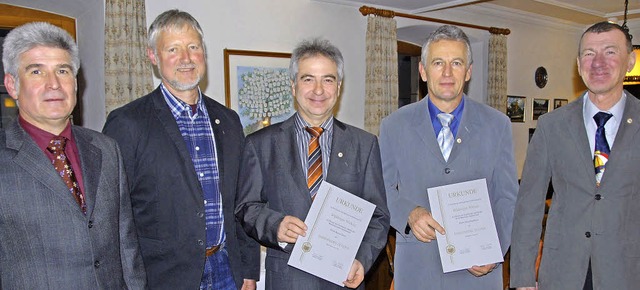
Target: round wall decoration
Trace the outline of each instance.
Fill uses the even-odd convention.
[[[536,85],[540,88],[544,88],[546,85],[548,80],[548,76],[547,71],[544,67],[540,66],[542,67],[538,67],[535,72],[535,81]]]

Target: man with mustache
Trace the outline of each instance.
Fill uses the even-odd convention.
[[[159,72],[163,83],[153,92],[110,113],[103,131],[117,140],[120,144],[132,194],[132,202],[136,225],[150,289],[255,289],[259,273],[259,245],[247,236],[234,218],[234,204],[240,159],[245,140],[238,115],[234,112],[203,94],[198,86],[206,71],[206,50],[200,25],[190,14],[177,10],[169,10],[159,15],[149,27],[148,56]]]
[[[116,142],[98,132],[72,125],[71,114],[77,102],[77,75],[80,64],[78,47],[72,37],[59,27],[43,22],[35,22],[16,27],[6,36],[3,46],[4,83],[10,96],[18,103],[19,117],[8,126],[0,130],[0,289],[146,289],[145,274],[135,231],[123,162]]]

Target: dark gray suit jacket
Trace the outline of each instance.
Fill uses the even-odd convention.
[[[153,92],[109,113],[103,132],[119,141],[130,186],[135,221],[150,288],[155,289],[198,289],[204,267],[206,241],[203,193],[189,151],[159,87]],[[236,286],[241,288],[243,279],[259,279],[259,245],[247,236],[235,219],[234,205],[239,164],[244,141],[244,137],[240,122],[236,113],[204,95],[203,99],[208,111],[216,142],[226,239],[226,245]]]
[[[0,132],[0,289],[145,289],[146,281],[132,217],[130,199],[119,150],[114,140],[91,130],[73,126],[72,131],[78,148],[84,184],[87,209],[86,216],[82,214],[75,200],[47,157],[17,121]]]
[[[345,289],[287,265],[292,245],[288,245],[284,250],[277,244],[277,230],[285,215],[295,216],[304,221],[312,202],[311,198],[299,157],[295,131],[295,115],[285,121],[265,128],[247,137],[242,163],[238,189],[236,215],[249,235],[268,247],[266,261],[266,289],[282,290],[289,289]],[[389,223],[389,216],[384,191],[378,144],[376,136],[334,119],[333,136],[330,160],[326,181],[375,204],[376,208],[355,259],[362,263],[366,271],[370,268],[381,250],[385,246]]]
[[[537,129],[528,147],[516,209],[511,256],[511,286],[533,286],[535,282],[535,261],[538,251],[545,197],[550,180],[555,190],[546,224],[543,251],[539,272],[539,289],[582,289],[590,258],[592,268],[594,289],[638,289],[640,282],[640,149],[640,101],[627,92],[625,107],[600,186],[596,186],[592,155],[583,119],[583,104],[584,96],[569,104],[542,116],[538,121]]]

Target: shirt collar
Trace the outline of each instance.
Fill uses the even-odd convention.
[[[21,126],[32,138],[40,148],[44,151],[47,147],[52,138],[56,136],[49,132],[41,129],[30,123],[20,116],[18,118]],[[61,136],[72,142],[75,142],[72,132],[71,126],[71,122],[69,121],[66,126],[63,130],[58,136]]]
[[[604,111],[613,115],[612,118],[617,124],[621,120],[624,111],[627,95],[623,90],[622,96],[618,102],[608,110]],[[584,102],[583,107],[585,114],[585,118],[589,118],[594,123],[593,117],[596,113],[603,111],[596,107],[590,99],[587,91],[584,96]]]
[[[200,112],[205,112],[204,104],[201,91],[198,86],[198,98],[196,103],[197,107],[197,110],[195,114],[192,114],[191,107],[190,105],[176,97],[161,83],[160,87],[166,102],[170,108],[172,114],[176,119],[182,116],[182,114],[186,111],[188,116],[191,118],[195,118]]]
[[[296,130],[303,131],[305,131],[306,126],[307,127],[313,127],[307,122],[302,118],[298,112],[296,112],[295,115],[295,124]],[[332,115],[320,125],[324,132],[331,131],[333,127],[333,117]]]

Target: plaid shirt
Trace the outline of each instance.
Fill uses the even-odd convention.
[[[174,96],[161,84],[162,91],[165,99],[176,121],[188,149],[198,177],[204,196],[207,248],[222,244],[225,240],[225,235],[223,225],[224,220],[222,209],[222,200],[219,188],[219,170],[217,164],[217,155],[215,139],[207,110],[200,91],[198,99],[196,112],[194,114],[190,105],[178,99]]]

